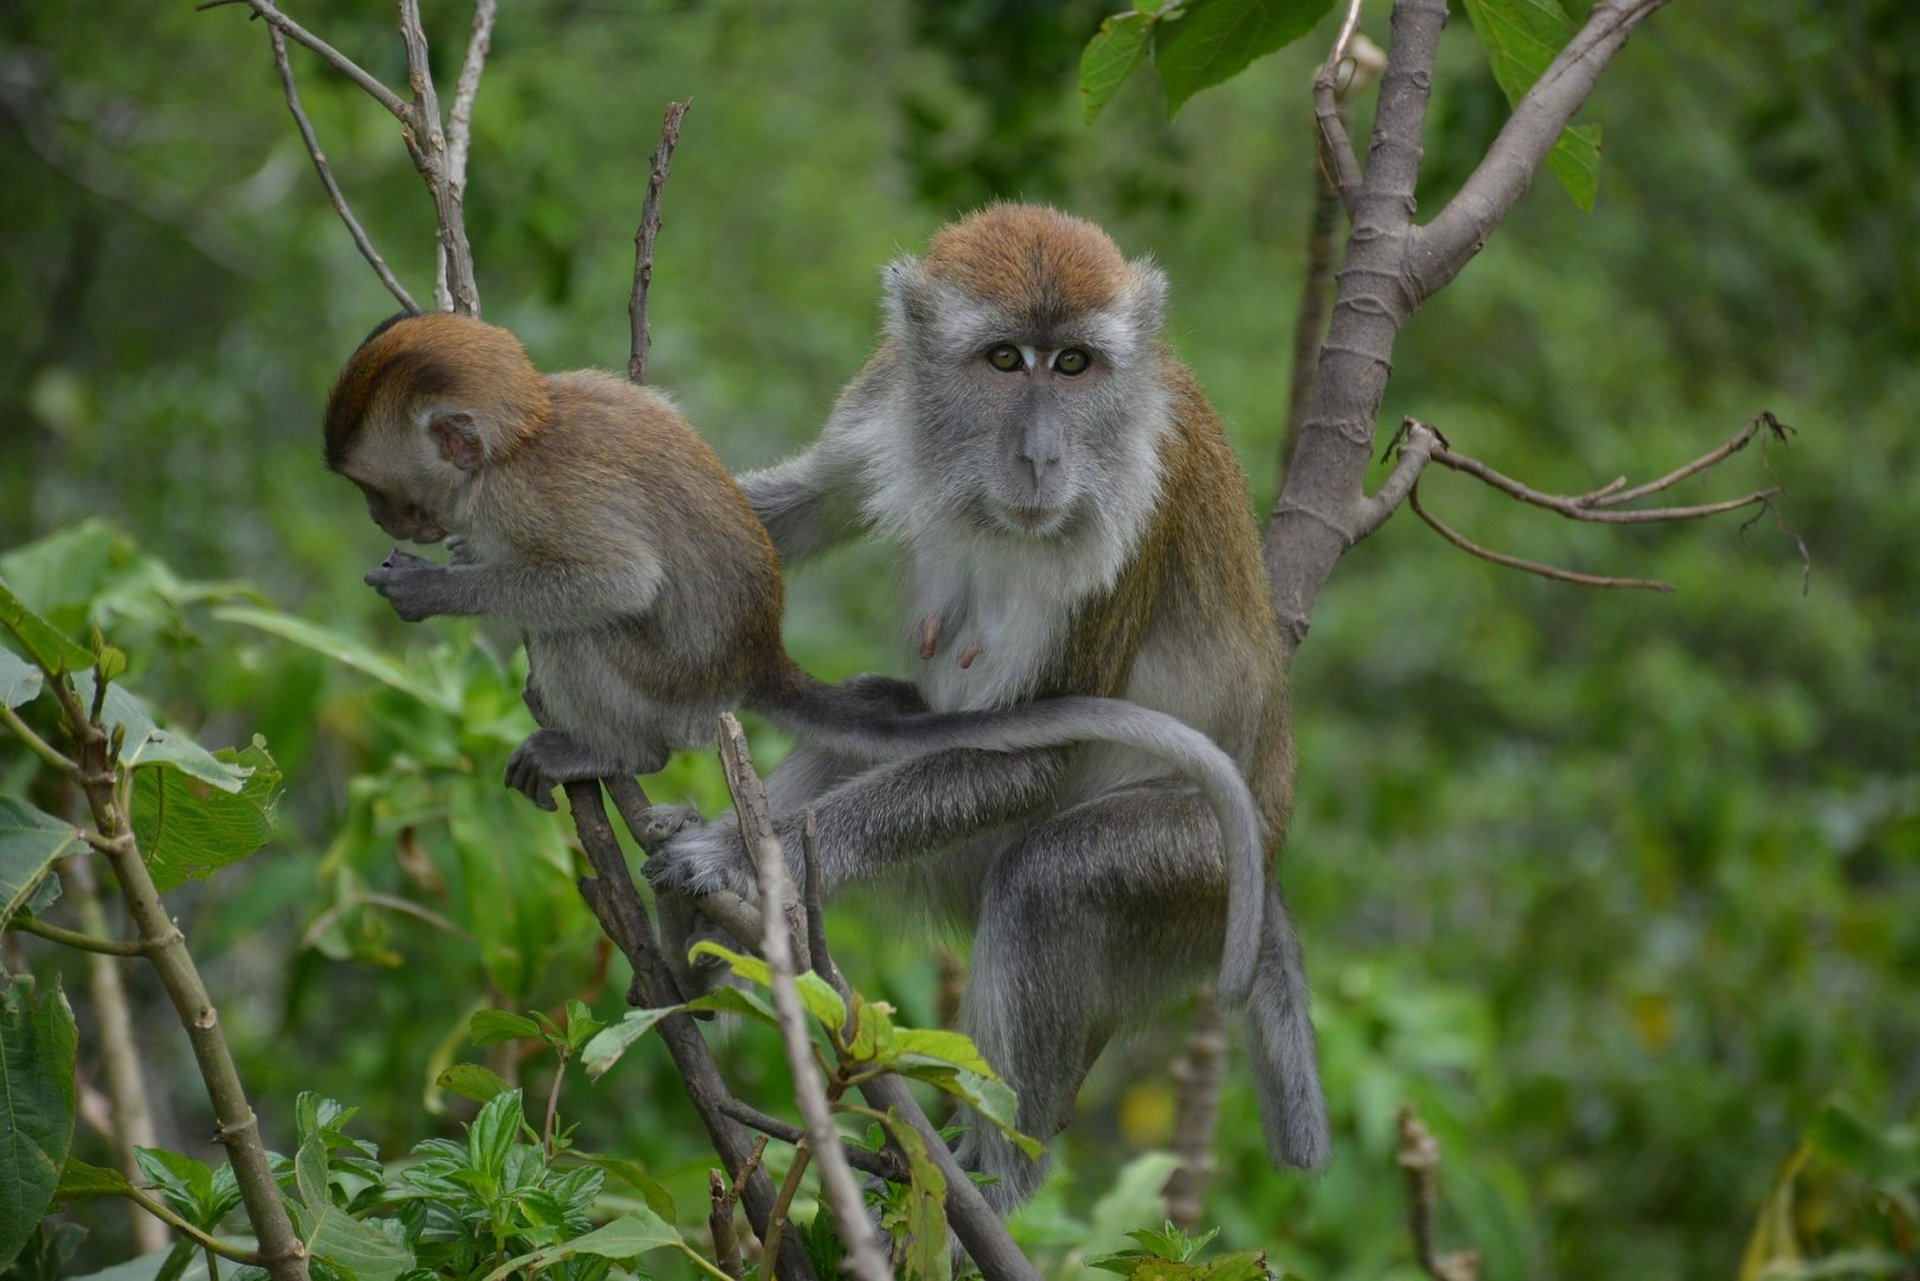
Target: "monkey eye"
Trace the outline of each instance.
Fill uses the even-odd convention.
[[[1052,368],[1061,375],[1072,376],[1082,373],[1089,367],[1091,357],[1085,350],[1075,347],[1071,347],[1062,350],[1055,356]]]
[[[991,367],[1002,372],[1015,372],[1025,367],[1022,354],[1017,346],[1007,343],[1002,343],[989,348],[984,357]]]

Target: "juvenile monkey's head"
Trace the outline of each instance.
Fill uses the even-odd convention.
[[[394,316],[373,330],[350,359],[330,391],[324,418],[325,457],[329,468],[349,478],[363,491],[374,522],[396,539],[428,543],[465,531],[461,500],[476,474],[504,457],[540,427],[551,409],[548,387],[512,333],[473,318],[444,313]]]
[[[1156,443],[1167,422],[1168,397],[1157,367],[1166,280],[1148,260],[1127,261],[1101,228],[1051,208],[997,203],[937,232],[923,258],[902,258],[886,269],[888,330],[904,358],[913,406],[913,459],[921,484],[942,495],[979,527],[1043,537],[1069,529],[1115,485],[1152,484]]]

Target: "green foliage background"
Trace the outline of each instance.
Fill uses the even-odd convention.
[[[1608,140],[1596,212],[1583,216],[1546,181],[1403,337],[1383,423],[1413,412],[1500,469],[1567,493],[1660,473],[1718,442],[1764,406],[1801,431],[1769,460],[1815,566],[1804,594],[1794,544],[1767,520],[1613,532],[1563,524],[1447,475],[1429,478],[1426,500],[1482,542],[1560,564],[1675,580],[1675,597],[1582,592],[1469,561],[1403,515],[1339,567],[1296,675],[1303,792],[1284,873],[1309,946],[1341,1154],[1317,1183],[1267,1170],[1248,1091],[1229,1089],[1216,1208],[1228,1248],[1262,1245],[1310,1277],[1408,1276],[1392,1112],[1412,1098],[1446,1145],[1444,1230],[1485,1250],[1489,1276],[1730,1275],[1776,1172],[1824,1101],[1844,1096],[1875,1125],[1913,1117],[1920,1092],[1920,569],[1910,543],[1920,445],[1920,16],[1902,0],[1811,10],[1700,0],[1659,13],[1610,70],[1587,113]],[[592,927],[564,890],[557,828],[491,796],[449,816],[435,776],[493,777],[513,736],[512,673],[449,626],[405,629],[358,579],[387,549],[350,488],[324,474],[315,427],[328,379],[363,332],[393,308],[327,207],[283,108],[263,33],[236,9],[111,0],[0,13],[0,547],[99,517],[192,579],[245,579],[278,606],[384,646],[468,698],[458,733],[361,673],[206,613],[119,618],[140,691],[212,747],[265,736],[292,786],[268,854],[176,897],[270,1129],[284,1146],[297,1089],[361,1105],[360,1129],[391,1153],[452,1127],[451,1100],[421,1093],[458,1050],[463,1015],[484,1001],[548,1008],[583,992],[610,1019],[624,978],[599,979]],[[622,365],[633,228],[663,101],[693,95],[654,277],[655,372],[733,467],[762,465],[808,438],[872,341],[878,266],[957,212],[993,196],[1051,200],[1099,220],[1174,279],[1171,336],[1228,421],[1262,509],[1271,499],[1313,166],[1306,84],[1326,30],[1187,105],[1172,124],[1147,77],[1130,82],[1092,128],[1082,124],[1073,75],[1102,6],[993,0],[831,6],[531,0],[505,6],[479,105],[468,210],[488,318],[514,327],[545,366]],[[1166,1141],[1174,1017],[1109,1052],[1061,1149],[1064,1177],[1024,1219],[1029,1242],[1074,1239],[1121,1158]],[[431,291],[431,210],[388,118],[296,50],[309,111],[362,219],[417,296]],[[594,1148],[640,1156],[696,1207],[707,1157],[662,1056],[638,1054],[569,1104]],[[818,673],[901,669],[882,550],[858,549],[796,580],[788,640]],[[1437,209],[1499,128],[1506,102],[1457,14],[1436,86],[1421,205]],[[931,937],[849,903],[833,926],[857,983],[932,1022]],[[135,976],[167,1140],[190,1147],[209,1131],[187,1051],[148,976]],[[392,84],[405,79],[387,4],[343,0],[300,15]],[[744,1095],[776,1101],[786,1088],[773,1041],[743,1034],[726,1053]],[[376,891],[414,896],[469,937],[341,897],[343,867]],[[1681,494],[1721,497],[1768,483],[1757,449]],[[451,81],[466,10],[428,3],[443,83]],[[1864,1194],[1838,1187],[1806,1228],[1839,1239]],[[687,760],[657,792],[715,801],[714,772]],[[350,788],[355,776],[422,780],[415,809]],[[449,884],[436,891],[393,859],[413,841]],[[98,1214],[92,1261],[116,1260],[117,1219]],[[523,847],[553,874],[513,891]],[[491,895],[509,919],[477,920],[461,906]]]

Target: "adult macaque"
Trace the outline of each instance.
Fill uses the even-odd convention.
[[[789,563],[869,527],[897,544],[909,592],[904,630],[927,707],[945,713],[1048,706],[1059,696],[1126,698],[1202,729],[1244,768],[1276,854],[1287,824],[1294,775],[1283,655],[1246,483],[1210,403],[1161,339],[1165,277],[1147,261],[1128,262],[1101,229],[1048,208],[996,205],[939,231],[923,259],[903,258],[885,272],[886,338],[838,401],[819,440],[791,462],[742,478],[747,495]],[[891,876],[975,930],[965,1028],[1019,1093],[1019,1128],[1046,1139],[1064,1123],[1085,1072],[1118,1025],[1189,986],[1241,923],[1234,834],[1224,841],[1201,796],[1141,753],[1104,746],[1003,751],[955,750],[877,765],[804,742],[768,780],[781,837],[792,845],[805,808],[815,809],[825,887]],[[1330,1145],[1300,948],[1278,884],[1269,885],[1248,1009],[1252,1058],[1270,1149],[1278,1162],[1318,1169]],[[730,822],[686,828],[646,868],[657,887],[694,892],[742,883],[749,863]],[[988,1126],[972,1126],[961,1154],[999,1180],[985,1190],[1004,1210],[1031,1193],[1043,1171]]]
[[[1205,734],[1167,715],[1111,699],[1069,698],[941,715],[899,708],[899,683],[869,679],[829,688],[800,669],[782,648],[782,570],[766,532],[720,462],[660,393],[591,370],[542,376],[510,333],[471,318],[434,314],[394,318],[375,330],[350,359],[329,396],[324,423],[327,464],[362,488],[373,520],[394,537],[427,543],[458,537],[456,563],[442,566],[396,550],[366,578],[409,622],[437,615],[493,615],[524,629],[532,673],[529,699],[544,726],[517,749],[507,765],[507,782],[550,810],[552,788],[568,781],[656,771],[673,750],[712,747],[719,713],[743,706],[809,741],[869,760],[960,749],[1008,757],[1090,740],[1122,745],[1192,778],[1213,805],[1231,853],[1234,912],[1222,963],[1222,988],[1241,991],[1252,983],[1261,928],[1264,845],[1261,817],[1233,762]],[[726,888],[752,893],[752,875],[743,862]]]

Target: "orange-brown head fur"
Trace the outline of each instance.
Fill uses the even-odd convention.
[[[1109,236],[1097,226],[1047,206],[995,203],[939,231],[931,240],[921,265],[929,276],[958,286],[984,300],[1029,316],[1041,329],[1113,306],[1131,279],[1130,266]]]
[[[325,460],[332,469],[342,469],[367,426],[386,417],[406,415],[422,405],[438,402],[461,405],[483,411],[481,427],[491,457],[500,457],[541,426],[551,409],[547,385],[512,332],[472,318],[446,312],[392,317],[370,333],[338,376],[328,397],[324,419]]]

